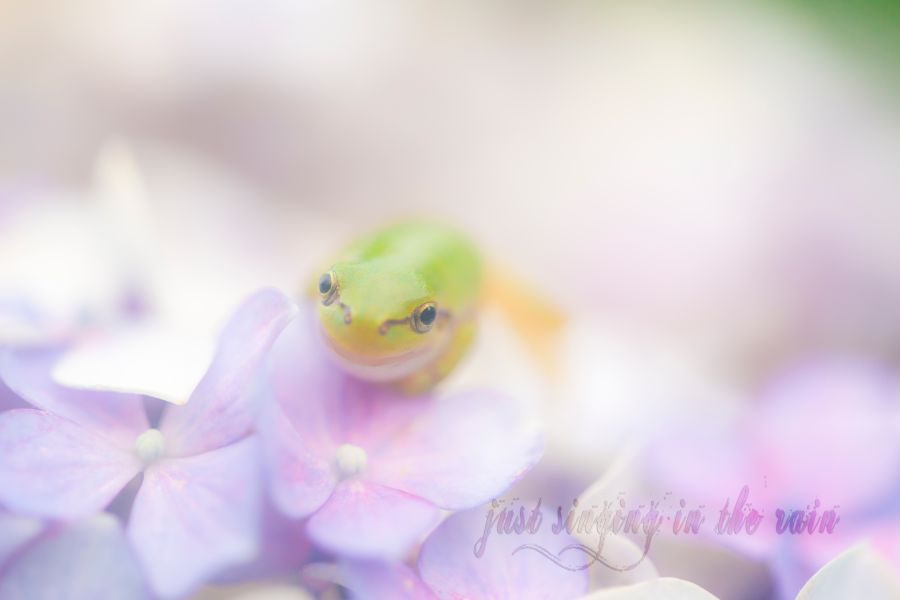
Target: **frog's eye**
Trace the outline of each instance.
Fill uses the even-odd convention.
[[[329,271],[320,275],[318,282],[318,290],[322,298],[322,302],[327,306],[333,302],[336,296],[337,288],[337,281],[333,272]]]
[[[437,309],[436,304],[432,302],[428,302],[417,307],[413,313],[412,320],[412,326],[414,330],[420,333],[426,333],[431,329],[437,318]]]

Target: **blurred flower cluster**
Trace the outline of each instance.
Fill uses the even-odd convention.
[[[900,598],[900,202],[900,116],[896,70],[897,11],[892,3],[784,3],[546,2],[368,3],[352,0],[115,3],[97,0],[59,5],[14,0],[0,4],[0,371],[0,598],[319,598],[778,599]],[[356,234],[407,216],[450,222],[475,240],[490,267],[564,313],[565,325],[554,339],[535,339],[517,318],[490,304],[482,308],[475,347],[445,383],[414,399],[350,378],[327,359],[301,293],[326,255]],[[658,535],[611,535],[596,562],[597,538],[587,530],[552,532],[558,517],[619,502],[642,511],[657,505],[666,517]],[[485,522],[500,509],[539,504],[544,525],[532,534],[503,535]],[[832,532],[777,532],[778,513],[838,517]],[[715,531],[721,511],[729,512],[764,522],[754,534]],[[670,518],[680,509],[705,517],[696,535],[674,534]]]

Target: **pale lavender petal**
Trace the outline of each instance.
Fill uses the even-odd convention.
[[[0,345],[9,346],[26,346],[43,344],[60,337],[59,327],[54,328],[54,324],[34,306],[27,300],[21,297],[0,295]]]
[[[6,513],[0,513],[0,571],[17,550],[37,536],[44,528],[44,522],[36,518]]]
[[[371,468],[364,474],[367,479],[423,497],[443,508],[455,510],[475,506],[500,494],[539,461],[544,450],[539,423],[503,394],[486,391],[472,391],[443,398],[418,420],[400,432],[370,458]]]
[[[282,293],[273,289],[264,289],[250,296],[242,305],[222,333],[214,361],[184,407],[171,407],[164,413],[160,427],[167,438],[170,455],[181,456],[195,454],[221,447],[246,435],[251,428],[256,417],[255,395],[250,393],[271,345],[296,313],[297,307]]]
[[[142,397],[137,395],[74,389],[58,385],[52,380],[51,372],[62,351],[57,349],[7,349],[0,358],[0,376],[9,388],[32,405],[87,427],[122,448],[131,448],[135,438],[149,427],[144,408]]]
[[[439,511],[434,505],[414,496],[375,484],[357,480],[347,480],[338,485],[331,497],[308,521],[307,530],[312,541],[322,548],[343,556],[397,559],[402,556],[427,533],[439,519]]]
[[[388,598],[395,600],[433,600],[437,598],[413,570],[402,564],[395,564],[372,562],[350,561],[341,565],[339,570],[340,584],[349,589],[354,600],[382,600]]]
[[[348,377],[329,360],[315,320],[317,315],[304,304],[299,315],[285,330],[272,349],[269,382],[275,398],[311,452],[330,460],[336,447],[348,442],[370,451],[386,443],[399,430],[430,409],[430,399],[426,397],[413,398],[397,394],[385,386],[374,385]]]
[[[0,501],[10,509],[25,513],[64,519],[70,519],[88,515],[104,508],[123,487],[140,471],[141,465],[134,454],[121,450],[87,428],[47,412],[30,409],[17,409],[0,414]]]
[[[12,562],[0,580],[0,600],[46,600],[88,598],[100,600],[139,599],[150,597],[138,566],[118,521],[110,515],[101,514],[80,522],[48,532]]]
[[[534,533],[525,532],[500,535],[495,530],[488,537],[480,556],[476,556],[476,543],[484,536],[488,513],[488,509],[474,509],[450,516],[431,535],[421,548],[418,563],[421,579],[442,599],[469,598],[473,600],[529,598],[535,600],[563,600],[580,597],[587,590],[588,574],[587,569],[571,570],[553,561],[560,560],[563,565],[574,568],[584,563],[584,555],[578,551],[562,551],[576,541],[564,533],[557,535],[552,533],[553,519],[549,513],[543,515],[543,521]]]
[[[330,461],[312,452],[285,416],[277,403],[271,402],[264,406],[260,426],[269,490],[275,504],[285,514],[296,518],[305,517],[321,506],[328,499],[337,483],[337,477]]]
[[[250,562],[258,552],[260,493],[257,440],[252,437],[237,443],[193,457],[164,460],[151,466],[145,472],[143,484],[135,500],[128,527],[128,535],[153,589],[163,597],[181,596],[225,568]]]

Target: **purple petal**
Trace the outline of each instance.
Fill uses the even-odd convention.
[[[260,423],[260,428],[270,493],[277,507],[285,514],[296,518],[305,517],[321,506],[329,497],[337,484],[337,480],[331,462],[311,451],[282,412],[277,404],[272,402],[265,407]]]
[[[556,535],[552,533],[552,519],[546,513],[536,533],[522,533],[498,534],[495,528],[489,536],[480,557],[475,554],[475,544],[484,535],[488,511],[479,509],[474,509],[451,516],[439,526],[422,546],[418,563],[421,579],[441,598],[470,598],[474,600],[494,598],[521,598],[557,600],[580,597],[587,590],[588,570],[570,570],[554,562],[551,557],[557,557],[567,565],[573,566],[583,562],[584,555],[570,557],[560,551],[576,541],[564,534]],[[547,557],[533,548],[545,549]]]
[[[371,562],[350,561],[340,566],[339,574],[340,579],[339,583],[351,591],[351,597],[355,600],[382,600],[386,598],[397,600],[433,600],[437,598],[413,570],[402,564],[390,564]]]
[[[180,456],[195,454],[221,447],[242,437],[251,429],[256,413],[250,390],[271,345],[296,313],[297,308],[284,294],[272,289],[264,289],[249,297],[238,310],[223,332],[212,364],[191,397],[187,405],[182,407],[172,407],[164,413],[160,428],[167,438],[171,455]]]
[[[315,314],[306,306],[299,316],[286,329],[273,348],[271,358],[270,385],[275,398],[311,452],[330,461],[336,448],[343,443],[352,443],[370,451],[386,443],[400,429],[409,424],[411,420],[427,411],[431,405],[428,398],[412,398],[395,393],[384,386],[374,385],[348,377],[328,360],[315,320]]]
[[[14,553],[35,537],[43,530],[44,524],[40,519],[5,513],[0,513],[0,571]]]
[[[307,530],[311,540],[320,547],[343,556],[397,559],[402,556],[416,544],[439,519],[439,511],[434,505],[414,496],[375,484],[358,480],[347,480],[338,485],[331,497],[308,521]]]
[[[136,437],[149,427],[144,409],[142,398],[138,395],[74,389],[57,385],[51,378],[52,369],[61,354],[60,350],[36,349],[8,349],[0,358],[0,376],[9,388],[32,405],[84,426],[123,448],[131,448]]]
[[[12,510],[56,518],[69,519],[88,515],[105,507],[122,488],[140,471],[141,465],[135,455],[119,449],[108,441],[84,427],[46,412],[30,409],[17,409],[0,414],[0,501]]]
[[[137,599],[149,597],[140,571],[119,523],[114,517],[103,514],[48,533],[11,563],[0,582],[0,598],[5,600],[23,598],[35,599],[82,598],[117,600],[122,598]]]
[[[444,398],[419,420],[399,433],[381,450],[371,457],[371,467],[365,475],[366,479],[423,497],[443,508],[454,510],[474,506],[497,496],[537,463],[544,452],[539,425],[506,397],[498,393],[473,391]]]
[[[26,408],[30,406],[25,402],[3,382],[2,378],[0,378],[0,412],[16,408]]]
[[[260,503],[257,442],[254,437],[237,443],[193,457],[166,460],[153,465],[146,470],[142,486],[135,500],[128,528],[128,536],[154,590],[159,594],[167,597],[183,595],[222,569],[251,561],[258,551],[259,520]]]
[[[233,583],[290,576],[295,574],[308,562],[312,549],[306,534],[304,521],[286,518],[273,506],[266,504],[261,511],[261,548],[252,562],[239,567],[229,569],[214,579],[214,583]]]

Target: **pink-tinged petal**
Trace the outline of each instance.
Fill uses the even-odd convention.
[[[250,562],[258,552],[260,497],[257,440],[253,437],[220,449],[191,457],[165,460],[149,467],[145,472],[143,484],[135,500],[128,528],[128,535],[153,589],[161,596],[170,597],[182,595],[225,568]]]
[[[292,424],[283,414],[277,402],[270,402],[264,407],[260,422],[260,429],[270,493],[276,506],[285,514],[295,518],[305,517],[320,507],[329,498],[337,483],[337,477],[332,462],[313,452],[297,432]]]
[[[271,389],[282,410],[301,436],[310,451],[330,460],[335,449],[341,444],[350,443],[370,451],[382,445],[415,418],[429,410],[431,402],[427,397],[414,398],[397,394],[385,386],[375,385],[354,379],[345,374],[330,361],[311,307],[304,305],[299,315],[285,330],[272,349],[269,378]]]
[[[709,419],[703,428],[696,427],[696,419],[685,419],[673,425],[672,431],[660,436],[644,450],[642,458],[647,476],[644,482],[653,484],[647,494],[638,496],[632,487],[610,487],[604,497],[596,500],[614,501],[621,492],[626,492],[628,505],[661,499],[662,490],[671,492],[674,503],[684,499],[690,508],[699,508],[706,514],[708,523],[700,529],[699,535],[716,544],[722,544],[749,556],[762,558],[775,551],[781,540],[773,527],[762,526],[752,535],[727,531],[721,535],[715,531],[720,512],[728,501],[729,509],[733,509],[746,485],[748,492],[745,503],[745,511],[756,510],[765,515],[764,519],[772,519],[780,503],[778,493],[784,488],[773,486],[763,464],[753,455],[749,433],[743,429],[740,422],[717,423]]]
[[[373,562],[349,561],[340,566],[338,573],[339,581],[336,582],[350,590],[353,600],[382,600],[388,598],[395,600],[436,600],[438,599],[413,570],[402,564],[393,564]]]
[[[489,391],[472,391],[443,398],[418,420],[400,432],[371,457],[371,468],[364,474],[367,479],[423,497],[443,508],[455,510],[475,506],[500,494],[539,461],[544,450],[539,424],[506,396]]]
[[[182,456],[196,454],[221,447],[246,435],[251,428],[256,417],[255,396],[251,392],[269,350],[280,333],[295,315],[297,308],[286,296],[274,289],[264,289],[252,295],[242,304],[221,335],[216,355],[209,369],[192,395],[187,405],[182,407],[171,407],[164,413],[160,427],[167,439],[171,456]]]
[[[44,522],[36,518],[5,513],[0,513],[0,571],[12,556],[28,542],[36,537],[44,528]]]
[[[131,448],[135,438],[149,427],[142,399],[139,395],[73,389],[61,386],[52,381],[51,372],[61,353],[58,349],[8,349],[0,358],[0,376],[9,388],[32,405],[84,426],[123,448]]]
[[[439,510],[432,504],[409,494],[367,482],[351,479],[340,483],[324,506],[311,517],[306,527],[311,540],[324,549],[343,556],[367,558],[383,558],[396,559],[408,552],[434,525],[439,517]]]
[[[767,389],[752,427],[755,459],[766,474],[769,486],[778,490],[781,506],[803,508],[818,498],[826,509],[838,504],[844,512],[866,509],[886,498],[896,488],[896,475],[900,470],[900,440],[896,419],[900,406],[900,385],[892,370],[874,365],[840,361],[826,361],[791,370],[775,380]]]
[[[872,525],[878,529],[872,535],[869,542],[876,551],[893,565],[895,571],[900,575],[900,522],[896,519],[892,519],[887,522],[877,522]]]
[[[0,501],[13,511],[63,519],[70,519],[85,516],[103,509],[124,486],[140,471],[141,465],[134,454],[121,450],[87,428],[47,412],[30,409],[17,409],[0,414]]]
[[[671,430],[658,436],[643,453],[644,465],[651,479],[677,496],[695,504],[703,504],[709,509],[717,511],[729,496],[734,497],[745,484],[750,486],[754,505],[761,508],[767,507],[771,508],[775,499],[765,484],[764,473],[750,450],[750,441],[740,422],[730,420],[722,424],[710,419],[703,428],[695,427],[696,419],[686,419],[673,422]],[[611,489],[611,496],[615,495],[620,490]]]
[[[0,581],[0,600],[25,599],[63,599],[88,598],[100,600],[139,599],[150,597],[139,568],[118,521],[110,515],[101,514],[65,527],[59,527],[45,534],[11,563]]]
[[[498,534],[495,525],[482,548],[478,543],[484,536],[489,513],[487,509],[474,509],[450,516],[429,537],[420,550],[418,565],[421,579],[442,599],[466,598],[473,600],[503,598],[529,598],[535,600],[563,600],[580,597],[588,587],[588,570],[577,568],[586,563],[584,554],[575,549],[566,550],[578,542],[563,532],[557,535],[552,532],[553,520],[550,513],[545,513],[534,534],[526,530],[521,533]]]

